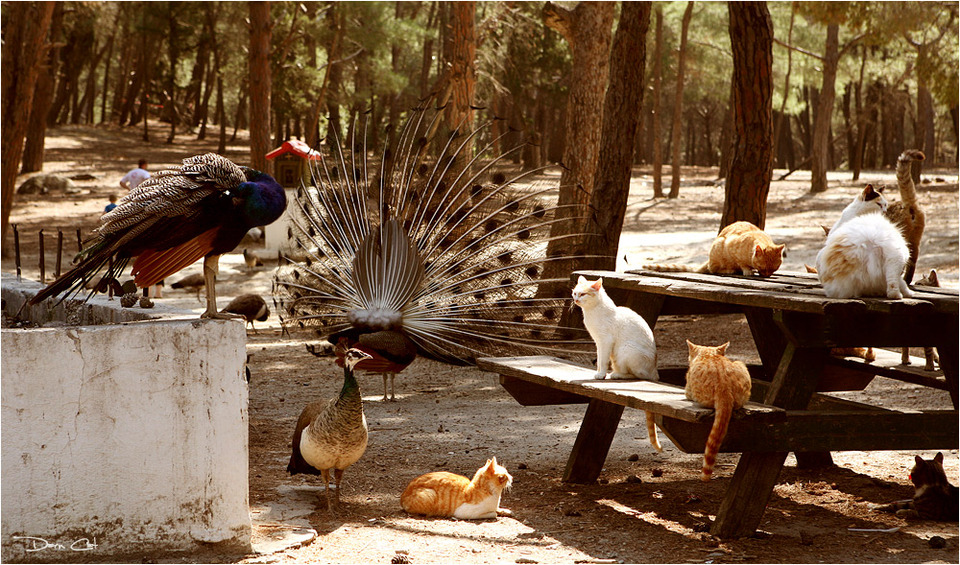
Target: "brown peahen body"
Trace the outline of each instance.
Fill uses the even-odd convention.
[[[256,294],[244,294],[234,298],[220,311],[224,313],[232,313],[242,316],[255,332],[254,321],[266,321],[269,316],[270,312],[269,308],[265,300],[260,296]]]
[[[359,386],[354,374],[355,365],[371,356],[356,349],[349,349],[344,356],[344,384],[337,398],[327,401],[319,401],[309,404],[301,413],[292,437],[292,454],[286,470],[292,475],[303,473],[322,476],[328,510],[339,506],[340,486],[344,470],[357,461],[365,452],[367,445],[367,428]],[[332,469],[336,487],[336,497],[332,505],[329,493],[330,473]]]
[[[494,136],[489,124],[447,136],[439,134],[442,110],[421,107],[411,112],[393,147],[383,151],[378,162],[368,161],[366,148],[354,140],[344,149],[334,146],[312,171],[316,187],[301,187],[294,204],[294,227],[288,233],[293,249],[277,272],[274,297],[282,324],[288,328],[311,328],[335,345],[345,336],[348,344],[390,361],[391,370],[368,360],[358,369],[389,374],[403,369],[418,353],[453,363],[472,363],[477,357],[542,353],[587,359],[593,345],[584,329],[557,329],[569,297],[554,297],[541,290],[543,283],[568,283],[568,277],[543,278],[544,264],[562,257],[545,257],[550,229],[561,208],[545,199],[557,188],[532,180],[539,171],[520,172],[511,162],[522,146],[498,153],[493,149],[505,143],[506,135]],[[379,337],[389,336],[401,354],[376,347]]]

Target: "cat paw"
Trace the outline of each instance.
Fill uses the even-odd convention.
[[[592,377],[596,380],[602,380],[606,378],[606,373],[600,372],[598,372]]]
[[[498,508],[497,511],[497,515],[500,516],[512,517],[513,516],[513,512],[511,510],[503,508]]]
[[[899,289],[887,289],[887,298],[893,300],[899,300],[903,298],[903,296]]]
[[[614,372],[609,375],[609,379],[614,380],[636,379],[636,377],[630,374],[618,373]]]

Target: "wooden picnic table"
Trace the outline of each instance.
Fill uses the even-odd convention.
[[[710,532],[724,539],[752,534],[758,526],[788,452],[797,454],[798,465],[831,464],[829,451],[949,449],[958,447],[958,292],[950,289],[917,287],[914,299],[827,299],[815,276],[785,272],[767,278],[689,273],[579,271],[572,277],[603,278],[604,287],[617,304],[634,308],[654,328],[660,315],[739,313],[746,315],[762,364],[750,367],[754,382],[752,402],[733,418],[721,451],[742,454]],[[522,405],[589,402],[564,478],[568,482],[592,482],[597,479],[625,406],[653,411],[662,430],[683,452],[701,452],[712,423],[712,411],[686,401],[681,394],[685,367],[660,368],[661,381],[592,381],[593,368],[581,368],[555,358],[478,359],[480,368],[501,373],[501,383]],[[949,391],[954,409],[902,411],[834,398],[821,392],[862,389],[876,374]],[[873,364],[831,356],[831,347],[936,346],[943,371],[939,374],[890,363],[891,354]]]

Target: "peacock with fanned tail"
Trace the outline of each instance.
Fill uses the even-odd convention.
[[[370,158],[364,141],[351,140],[346,149],[336,144],[312,169],[313,186],[300,188],[293,205],[290,251],[275,277],[274,298],[284,328],[312,328],[341,352],[355,346],[374,357],[359,364],[357,369],[384,374],[384,399],[387,381],[421,354],[451,363],[472,364],[477,357],[529,354],[548,354],[587,359],[593,345],[585,330],[557,327],[569,299],[544,293],[544,283],[568,285],[569,278],[543,278],[545,263],[570,257],[546,257],[546,249],[559,207],[548,198],[556,188],[542,180],[542,170],[519,171],[512,161],[523,145],[499,152],[494,149],[506,143],[507,133],[495,135],[491,120],[477,127],[441,134],[443,110],[423,106],[411,111],[393,146]]]

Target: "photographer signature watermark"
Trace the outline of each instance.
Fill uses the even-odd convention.
[[[69,544],[56,542],[52,542],[40,537],[28,536],[11,536],[12,540],[21,541],[26,545],[25,552],[37,552],[46,550],[65,551],[74,551],[78,552],[87,551],[91,551],[97,549],[98,545],[95,536],[91,542],[90,538],[80,538]]]

